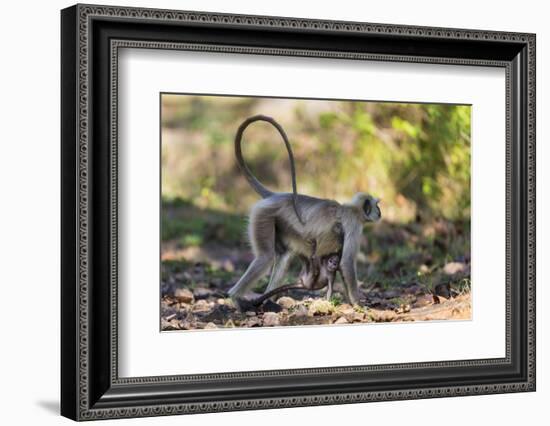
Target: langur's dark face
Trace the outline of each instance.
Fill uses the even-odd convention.
[[[381,211],[379,205],[378,207],[379,200],[373,197],[368,196],[365,201],[363,205],[363,210],[367,221],[372,222],[378,221],[381,217]]]
[[[334,272],[338,269],[340,260],[340,257],[337,255],[332,255],[327,259],[326,264],[327,270],[330,272]]]

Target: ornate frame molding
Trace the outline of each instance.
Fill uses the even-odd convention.
[[[75,248],[63,254],[65,262],[75,262],[76,277],[64,280],[63,291],[73,291],[76,303],[74,311],[67,309],[62,321],[75,320],[77,336],[64,337],[64,351],[77,350],[74,365],[74,383],[64,382],[62,413],[72,418],[84,420],[118,417],[129,417],[314,405],[527,391],[535,390],[535,38],[533,34],[346,22],[131,8],[78,5],[65,11],[67,37],[72,36],[76,39],[74,46],[66,46],[66,50],[75,49],[68,58],[76,61],[66,68],[75,73],[76,104],[63,106],[76,109],[74,139],[67,138],[62,145],[74,144],[75,157],[63,161],[76,161],[74,173],[74,200],[67,198],[66,203],[74,202],[71,208],[75,215]],[[213,25],[234,28],[271,29],[332,34],[356,34],[429,40],[468,41],[510,44],[525,49],[525,108],[526,144],[525,148],[526,182],[522,198],[526,203],[526,273],[525,296],[526,312],[525,379],[497,384],[439,386],[423,388],[402,388],[395,390],[327,393],[302,396],[277,396],[262,398],[229,399],[217,401],[164,403],[160,404],[114,405],[108,400],[104,403],[94,395],[96,391],[90,388],[91,376],[95,371],[90,362],[92,350],[90,343],[95,337],[91,331],[90,296],[92,252],[91,217],[94,210],[92,188],[90,117],[92,113],[91,51],[93,47],[91,31],[93,20],[130,21],[146,24]],[[168,385],[172,383],[214,382],[219,380],[333,374],[430,368],[468,367],[512,364],[512,326],[513,268],[511,263],[513,230],[512,213],[514,195],[512,161],[518,161],[512,148],[513,129],[510,124],[519,107],[511,103],[520,83],[512,79],[518,65],[511,60],[502,60],[334,51],[310,49],[241,46],[124,39],[110,39],[109,54],[110,122],[110,290],[110,345],[109,386],[115,390],[134,385]],[[211,51],[244,54],[285,55],[380,61],[413,62],[502,67],[506,69],[507,152],[506,157],[507,231],[506,288],[506,358],[494,359],[352,367],[331,367],[316,369],[286,370],[183,376],[169,376],[120,379],[117,372],[117,192],[117,114],[118,52],[119,48],[143,48]],[[78,392],[73,402],[64,392]]]

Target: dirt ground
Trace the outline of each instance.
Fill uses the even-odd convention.
[[[197,288],[197,292],[179,291],[175,296],[166,296],[162,299],[161,306],[162,315],[161,326],[163,331],[247,327],[343,324],[389,322],[447,320],[466,320],[471,318],[471,303],[470,294],[463,294],[447,299],[441,296],[418,293],[411,293],[407,303],[396,306],[392,303],[374,296],[372,301],[366,300],[365,306],[352,306],[346,303],[335,304],[322,298],[307,297],[301,300],[288,296],[283,296],[275,302],[268,302],[259,309],[240,313],[234,307],[230,299],[223,298],[204,288]]]
[[[165,259],[163,263],[163,280],[161,288],[161,327],[162,331],[246,327],[342,324],[382,322],[448,320],[463,320],[471,318],[471,296],[469,284],[469,266],[459,262],[447,262],[440,271],[429,273],[429,277],[419,276],[415,279],[391,283],[376,281],[369,286],[360,281],[361,304],[353,306],[347,304],[342,294],[341,284],[336,284],[336,290],[329,301],[325,296],[325,290],[309,291],[298,289],[288,290],[277,297],[245,312],[239,312],[227,296],[227,291],[244,270],[245,266],[235,270],[230,260],[232,251],[218,251],[220,258],[209,263],[190,263],[186,261]],[[248,293],[246,297],[251,301],[260,297],[265,281],[258,286],[257,291]],[[179,258],[183,253],[169,252]]]
[[[238,312],[226,293],[240,278],[253,258],[239,218],[220,216],[219,212],[196,211],[185,204],[164,209],[165,221],[161,251],[161,331],[245,327],[344,324],[406,321],[463,320],[471,318],[470,246],[469,223],[434,220],[422,223],[394,224],[383,221],[365,228],[357,261],[360,295],[360,303],[354,307],[346,303],[340,278],[337,279],[331,300],[326,300],[325,291],[289,290],[245,312]],[[265,290],[269,278],[265,277],[245,297],[252,301],[259,297]],[[302,265],[295,261],[288,271],[285,284],[295,284]]]

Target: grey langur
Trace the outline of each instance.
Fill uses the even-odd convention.
[[[322,259],[335,253],[340,253],[338,269],[342,277],[347,301],[352,304],[358,304],[359,296],[356,273],[356,259],[359,248],[363,225],[367,222],[373,222],[381,219],[381,212],[378,204],[379,200],[363,192],[356,193],[349,203],[341,204],[333,200],[321,199],[297,193],[294,160],[291,147],[283,129],[273,118],[261,115],[248,118],[240,125],[235,138],[235,153],[238,164],[252,188],[263,198],[252,207],[249,217],[248,236],[254,256],[253,260],[243,275],[229,291],[229,295],[239,310],[245,309],[243,295],[271,269],[270,280],[265,292],[269,292],[282,286],[290,261],[296,257],[312,259],[310,267],[315,267],[315,258]],[[241,149],[241,142],[244,131],[250,124],[257,121],[264,121],[273,125],[281,135],[288,152],[291,169],[292,193],[274,193],[262,185],[245,164]],[[318,275],[309,278],[313,286],[317,285]]]

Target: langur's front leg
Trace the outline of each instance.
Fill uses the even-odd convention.
[[[350,230],[345,235],[340,264],[340,271],[343,280],[345,292],[349,303],[354,305],[359,303],[359,294],[357,281],[356,264],[356,258],[359,250],[359,246],[361,231],[361,227],[358,226]]]
[[[350,304],[355,305],[359,303],[359,294],[357,281],[356,274],[356,268],[355,261],[351,260],[346,261],[342,262],[340,271],[342,276],[346,296]]]

